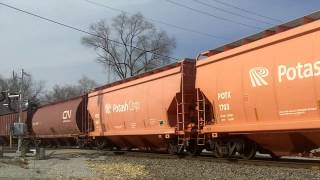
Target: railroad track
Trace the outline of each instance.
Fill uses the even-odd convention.
[[[251,165],[260,166],[279,167],[289,168],[306,169],[311,169],[320,170],[320,161],[312,161],[300,160],[292,161],[288,159],[275,160],[265,159],[243,160],[245,159],[215,159],[211,161],[218,162],[222,162],[238,164]]]
[[[116,151],[112,151],[114,152],[109,152],[105,155],[112,153],[115,155],[120,155],[133,157],[150,158],[174,159],[180,159],[200,161],[207,161],[217,163],[227,163],[243,165],[267,166],[272,167],[296,168],[299,169],[309,169],[320,170],[320,160],[310,159],[290,159],[286,158],[277,160],[274,160],[270,158],[257,157],[256,159],[250,160],[241,159],[233,158],[215,158],[214,156],[207,154],[202,155],[198,156],[190,156],[186,155],[176,156],[168,154],[139,152]]]
[[[275,167],[293,168],[302,169],[309,169],[320,170],[320,160],[318,159],[304,158],[306,159],[298,159],[282,158],[278,160],[274,160],[270,158],[266,157],[258,157],[253,160],[249,160],[233,158],[216,158],[209,153],[204,153],[199,156],[192,156],[185,154],[180,156],[163,153],[146,152],[132,151],[122,151],[100,150],[94,150],[96,152],[93,154],[98,154],[102,156],[124,156],[140,158],[164,159],[180,159],[196,161],[207,161],[217,163],[224,163],[244,165],[264,166]],[[91,155],[90,154],[93,150],[87,150],[89,149],[84,150],[72,147],[66,147],[62,148],[45,148],[50,151],[58,150],[56,151],[63,150],[69,150],[72,152],[67,152],[74,155],[78,153],[83,155],[84,153],[80,151],[87,151],[85,154]],[[17,149],[13,148],[4,147],[4,151],[7,153],[15,153]]]

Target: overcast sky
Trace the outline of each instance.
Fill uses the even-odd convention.
[[[0,75],[8,77],[12,71],[23,68],[34,76],[36,80],[45,80],[47,87],[57,84],[75,83],[83,74],[102,84],[107,82],[106,73],[100,65],[95,62],[95,55],[94,51],[85,47],[79,42],[83,34],[16,11],[0,5]],[[140,12],[146,17],[198,31],[204,34],[199,34],[181,30],[165,25],[154,22],[156,26],[166,31],[171,36],[176,38],[177,47],[172,56],[179,58],[189,57],[194,59],[198,53],[239,39],[280,23],[274,20],[251,14],[219,3],[213,0],[201,0],[199,1],[239,15],[230,14],[211,7],[207,7],[193,0],[171,0],[210,14],[205,15],[176,5],[164,0],[89,0],[132,13]],[[102,19],[110,20],[120,13],[91,4],[83,0],[0,0],[0,2],[5,3],[72,26],[87,30],[90,24]],[[319,10],[320,6],[320,0],[220,0],[234,6],[258,13],[265,16],[285,22]],[[212,16],[222,17],[231,21],[219,19]],[[245,16],[249,18],[240,17]]]

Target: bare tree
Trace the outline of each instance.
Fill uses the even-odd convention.
[[[42,100],[42,104],[45,104],[54,102],[68,99],[74,97],[78,96],[81,94],[81,90],[78,87],[74,85],[66,85],[62,86],[56,85],[52,88],[52,90],[45,94],[44,98]]]
[[[175,39],[169,37],[165,31],[159,30],[151,23],[146,20],[140,12],[129,17],[125,12],[113,18],[111,26],[107,24],[105,20],[102,20],[90,26],[90,32],[97,36],[87,36],[82,38],[82,43],[87,46],[94,48],[98,56],[96,61],[103,64],[105,68],[110,68],[112,71],[118,78],[123,79],[147,71],[156,67],[170,63],[170,59],[164,57],[159,55],[169,56],[175,48]]]
[[[1,92],[0,97],[0,105],[1,107],[1,102],[5,100],[6,98],[6,94],[5,89],[6,83],[3,77],[0,75],[0,94]]]
[[[79,81],[78,79],[78,84],[79,88],[82,93],[86,93],[93,89],[94,88],[98,86],[97,82],[88,78],[87,76],[83,76]]]
[[[25,76],[23,83],[22,81],[23,97],[25,98],[32,102],[37,102],[40,95],[44,92],[45,82],[43,81],[34,81],[31,75],[29,76]],[[12,73],[12,77],[6,80],[8,82],[6,83],[8,91],[14,93],[18,93],[20,89],[20,86],[21,80],[18,74],[14,72]]]
[[[92,80],[85,76],[83,76],[78,82],[78,84],[74,85],[68,85],[59,86],[61,85],[56,85],[48,92],[41,98],[41,103],[44,104],[68,99],[74,97],[82,95],[86,93],[94,88],[98,86],[98,84],[93,80]]]
[[[33,80],[32,76],[29,76],[25,78],[23,82],[21,82],[21,80],[18,74],[14,72],[13,71],[12,76],[13,77],[8,78],[4,78],[0,76],[0,91],[6,91],[10,93],[14,93],[18,94],[20,89],[20,83],[22,83],[23,95],[24,99],[28,100],[29,106],[31,107],[38,106],[40,102],[39,103],[39,98],[42,94],[44,91],[44,85],[45,85],[43,81],[37,81]],[[17,101],[11,101],[10,104],[11,110],[17,110],[18,106]],[[8,109],[3,107],[1,103],[0,106],[0,113],[7,112],[8,112]],[[8,103],[8,98],[7,100],[3,103]]]

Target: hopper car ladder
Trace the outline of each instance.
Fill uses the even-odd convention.
[[[190,103],[186,102],[186,100],[188,96],[193,97],[193,94],[187,94],[183,93],[179,96],[177,95],[175,99],[176,99],[177,107],[177,134],[178,140],[177,144],[180,146],[183,146],[185,143],[185,119],[189,112],[187,108]]]
[[[180,102],[178,97],[176,95],[177,109],[177,126],[176,124],[177,128],[177,144],[180,146],[184,145],[185,134],[184,133],[185,124],[184,117],[184,113],[183,102]]]
[[[201,131],[205,125],[205,115],[206,117],[205,108],[206,104],[205,103],[205,97],[203,93],[202,93],[200,89],[198,89],[196,90],[197,104],[197,110],[198,126],[197,141],[197,145],[205,145],[205,134],[201,133]]]

